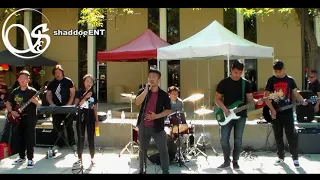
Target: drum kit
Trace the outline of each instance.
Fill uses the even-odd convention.
[[[195,139],[195,135],[196,131],[195,126],[192,122],[192,119],[188,125],[186,118],[187,117],[186,113],[181,111],[177,111],[172,113],[168,115],[165,121],[165,130],[168,135],[168,141],[172,142],[173,141],[177,148],[176,154],[173,163],[178,163],[180,167],[181,165],[186,167],[184,163],[189,161],[187,157],[197,156],[201,154],[207,158],[208,157],[205,152],[206,146],[210,145],[215,155],[218,155],[216,151],[211,143],[209,138],[206,135],[204,131],[204,125],[202,125],[202,130],[201,135],[196,142]],[[192,95],[184,99],[183,98],[183,102],[192,102],[194,105],[194,120],[197,115],[202,117],[204,120],[204,116],[213,113],[213,110],[207,109],[202,107],[196,111],[196,102],[202,99],[205,96],[202,94],[192,94]],[[131,154],[136,154],[133,152],[133,148],[138,148],[137,134],[138,132],[133,128],[131,128],[131,140],[125,147],[122,151],[119,156],[126,150]],[[121,96],[130,100],[131,104],[131,113],[132,111],[132,102],[136,96],[132,93],[130,94],[121,94]]]

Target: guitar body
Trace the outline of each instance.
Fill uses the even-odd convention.
[[[224,111],[220,108],[217,109],[215,113],[216,117],[217,120],[219,125],[222,126],[223,126],[229,123],[232,120],[241,118],[239,117],[241,116],[237,116],[235,112],[234,114],[234,110],[242,104],[244,103],[241,101],[237,101],[231,105],[227,107],[229,109],[230,113],[230,114],[227,118],[225,115]]]
[[[13,124],[11,125],[16,125],[16,126],[20,125],[21,120],[21,116],[23,115],[22,113],[19,113],[19,106],[16,107],[12,110],[18,112],[19,114],[20,116],[18,117],[13,116],[11,113],[8,113],[7,118],[8,123]]]
[[[268,123],[272,122],[272,118],[270,110],[268,106],[266,104],[263,108],[263,114],[262,114],[264,118]]]

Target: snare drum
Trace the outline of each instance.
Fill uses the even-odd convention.
[[[186,122],[186,114],[187,113],[181,112],[177,111],[179,112],[175,112],[168,115],[168,120],[171,122],[169,123],[172,128],[172,133],[179,133],[177,132],[181,133],[187,130],[188,130],[188,126]]]

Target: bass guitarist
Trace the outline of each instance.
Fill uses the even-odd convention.
[[[27,168],[29,169],[33,168],[34,164],[33,159],[34,154],[35,136],[35,127],[37,122],[36,107],[41,105],[41,100],[33,96],[38,92],[27,84],[30,82],[30,74],[27,70],[22,70],[19,74],[18,80],[19,84],[19,87],[15,88],[11,93],[6,103],[6,108],[7,106],[8,113],[16,117],[20,117],[20,123],[18,126],[18,134],[19,144],[18,146],[19,158],[13,162],[13,165],[22,164],[26,162],[25,155],[26,157],[25,151],[27,151],[27,157],[28,161]],[[31,103],[23,110],[23,115],[18,113],[16,107],[20,107],[31,99]]]
[[[282,91],[284,97],[279,100],[276,103],[269,100],[265,101],[271,112],[271,116],[273,120],[272,125],[276,142],[278,159],[276,161],[274,165],[278,165],[284,162],[285,153],[284,151],[283,132],[283,128],[285,129],[285,133],[289,144],[289,148],[291,153],[294,165],[297,169],[299,167],[298,156],[298,140],[295,131],[294,125],[293,112],[292,108],[284,111],[277,112],[276,109],[284,106],[292,104],[293,94],[296,100],[304,101],[303,105],[306,105],[307,103],[297,91],[297,86],[293,78],[285,74],[284,64],[281,60],[276,60],[273,65],[275,75],[269,78],[265,90],[265,96],[267,96],[272,92],[277,92]]]
[[[227,116],[231,113],[227,107],[231,105],[237,101],[241,101],[245,103],[255,103],[258,101],[253,98],[252,90],[250,82],[246,80],[241,77],[244,67],[244,63],[237,61],[231,66],[231,76],[224,79],[220,81],[217,87],[215,97],[215,102],[217,106],[223,110],[226,116]],[[236,115],[241,117],[240,119],[234,120],[223,126],[220,126],[220,142],[222,147],[224,158],[224,163],[217,168],[221,169],[230,167],[231,160],[230,159],[231,149],[229,141],[232,128],[234,128],[234,138],[233,159],[232,164],[234,169],[237,170],[240,168],[238,162],[241,151],[242,145],[242,138],[246,122],[247,112],[245,109]]]

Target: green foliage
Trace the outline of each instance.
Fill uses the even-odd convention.
[[[91,26],[92,27],[102,27],[104,21],[109,20],[115,19],[118,15],[132,14],[134,13],[132,9],[128,8],[83,8],[82,10],[81,8],[80,19],[78,23],[82,25],[87,24]]]

